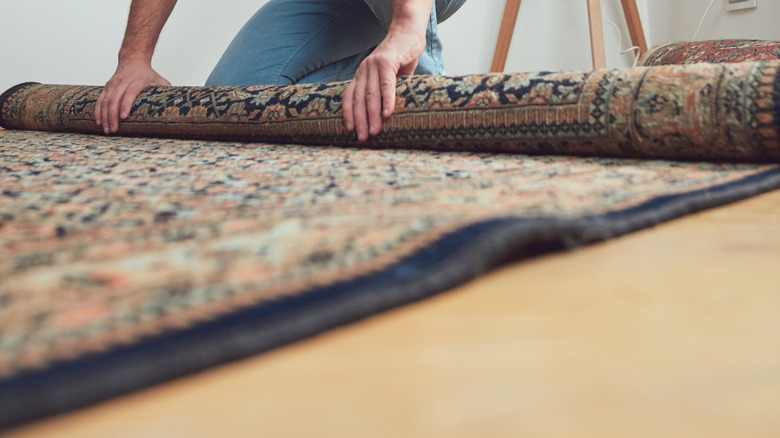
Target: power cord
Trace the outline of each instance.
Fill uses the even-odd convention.
[[[602,3],[602,16],[603,20],[610,24],[616,31],[618,35],[618,48],[620,55],[632,52],[636,53],[635,54],[635,59],[632,67],[636,67],[641,55],[639,46],[634,46],[624,50],[621,50],[620,47],[623,46],[623,36],[621,31],[618,25],[612,21],[606,16],[606,12]]]
[[[701,30],[703,24],[711,9],[715,2],[715,0],[711,0],[703,15],[695,32],[692,38],[692,41],[696,41]]]
[[[632,67],[636,67],[640,58],[639,47],[635,46],[622,50],[620,48],[623,44],[623,36],[619,26],[607,17],[605,9],[602,4],[602,18],[614,28],[618,35],[618,45],[620,54],[625,54],[631,52],[635,52],[636,56]],[[716,0],[711,0],[701,18],[697,28],[691,40],[696,41],[703,25],[710,11]]]

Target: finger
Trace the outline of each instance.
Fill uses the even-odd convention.
[[[380,71],[380,83],[382,98],[382,115],[385,119],[389,117],[394,113],[396,94],[396,76],[392,69],[389,69]]]
[[[103,93],[103,98],[100,107],[101,118],[102,122],[103,130],[105,134],[110,134],[109,108],[109,104],[112,95],[114,91],[113,87],[109,87],[108,84]]]
[[[104,97],[105,93],[105,88],[104,88],[98,98],[95,104],[94,115],[95,121],[98,127],[102,125],[101,110],[102,101]]]
[[[352,132],[354,128],[353,113],[353,103],[354,89],[356,81],[354,80],[349,83],[349,84],[343,94],[342,101],[342,106],[343,116],[345,127],[348,132]]]
[[[111,95],[108,104],[108,125],[111,133],[115,133],[118,132],[119,126],[119,107],[123,97],[127,89],[128,85],[124,83],[120,83],[117,89]]]
[[[418,64],[418,60],[416,60],[411,63],[401,67],[398,74],[400,76],[404,76],[413,75],[415,71]]]
[[[125,92],[122,98],[120,106],[119,116],[121,120],[125,120],[129,115],[132,108],[133,104],[137,98],[140,94],[145,88],[142,83],[137,82],[130,85]]]
[[[365,74],[358,74],[355,78],[355,92],[353,96],[353,119],[355,127],[355,130],[360,141],[364,141],[368,139],[368,123],[366,111],[366,81]]]
[[[375,66],[369,70],[369,75],[366,84],[366,106],[368,117],[369,134],[372,136],[378,135],[381,130],[382,118],[382,96],[380,84],[380,74],[379,69]]]

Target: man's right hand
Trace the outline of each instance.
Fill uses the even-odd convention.
[[[95,120],[98,126],[102,126],[105,134],[112,134],[118,132],[120,120],[125,120],[128,116],[135,100],[146,87],[156,85],[171,86],[170,82],[154,71],[148,62],[140,60],[138,61],[127,61],[121,62],[113,76],[106,84],[96,103],[95,112]]]

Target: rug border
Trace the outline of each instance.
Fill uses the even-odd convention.
[[[39,85],[39,82],[26,82],[19,84],[12,87],[0,94],[0,128],[11,130],[16,129],[9,124],[3,123],[4,117],[2,116],[5,103],[9,100],[12,95],[20,90],[29,86],[35,85]]]
[[[111,352],[62,363],[47,369],[0,381],[0,429],[19,425],[48,416],[74,410],[221,364],[255,355],[449,290],[507,262],[606,240],[646,228],[689,214],[729,203],[780,188],[780,168],[775,168],[740,180],[696,191],[657,197],[638,206],[605,214],[570,220],[508,218],[491,220],[467,226],[440,238],[436,242],[377,273],[305,292],[295,296],[245,309],[198,326],[152,338],[139,345],[121,347]]]

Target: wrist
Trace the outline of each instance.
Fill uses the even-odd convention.
[[[426,45],[426,36],[425,32],[415,32],[400,28],[395,29],[391,29],[386,36],[381,45],[386,48],[392,48],[401,53],[408,53],[415,57],[419,57]]]
[[[426,33],[427,27],[430,17],[432,4],[432,0],[414,0],[400,1],[396,0],[393,4],[393,15],[389,30],[389,32],[397,31],[407,33],[411,33],[415,35],[424,38]]]
[[[151,54],[148,54],[141,52],[136,51],[121,49],[118,56],[118,61],[119,65],[136,64],[142,64],[146,65],[151,66]]]
[[[118,68],[126,68],[131,66],[138,67],[151,68],[152,64],[151,59],[147,58],[149,57],[132,55],[127,56],[123,56],[119,55],[119,61],[117,65]]]

